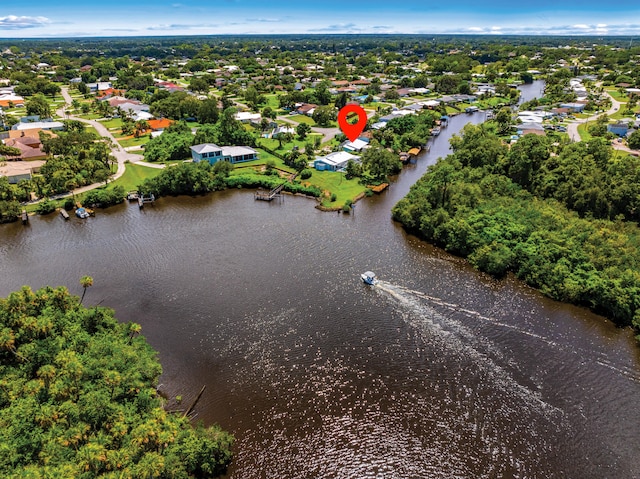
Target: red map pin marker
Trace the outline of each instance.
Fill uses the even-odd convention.
[[[340,128],[350,141],[355,141],[365,128],[367,121],[367,114],[363,108],[356,104],[347,104],[338,112],[338,121]],[[355,113],[359,116],[358,121],[354,124],[350,124],[347,120],[347,116],[351,113]]]

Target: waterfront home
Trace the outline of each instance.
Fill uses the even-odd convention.
[[[250,161],[258,159],[258,152],[253,148],[246,146],[227,146],[221,147],[212,143],[206,143],[192,146],[191,151],[193,162],[207,161],[212,165],[219,161],[227,161],[233,164],[243,162]]]
[[[353,141],[346,141],[341,144],[342,150],[351,153],[356,152],[360,152],[369,145],[369,138],[358,138]]]
[[[37,160],[33,161],[14,161],[6,162],[0,166],[0,177],[7,177],[9,184],[16,184],[22,180],[30,180],[33,174],[39,172],[41,167],[45,164],[45,160]]]
[[[319,171],[341,171],[345,169],[350,160],[357,162],[360,162],[360,157],[344,151],[337,151],[339,152],[334,152],[322,157],[316,157],[314,164],[314,168]]]
[[[6,146],[15,148],[20,150],[20,154],[15,156],[5,155],[7,160],[38,160],[47,158],[47,154],[41,149],[42,145],[39,137],[29,136],[25,135],[17,138],[8,138],[3,141]]]

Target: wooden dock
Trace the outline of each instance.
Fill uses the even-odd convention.
[[[21,216],[22,224],[25,225],[28,223],[28,214],[26,210],[24,208],[21,213]]]
[[[138,191],[129,191],[126,196],[127,200],[132,201],[136,201],[139,199],[139,195]]]
[[[387,183],[382,183],[382,184],[374,186],[368,186],[374,193],[378,193],[378,194],[385,190],[385,189],[389,187],[389,184]]]
[[[60,208],[60,214],[64,220],[69,220],[70,217],[68,213],[64,208]]]
[[[137,199],[138,205],[140,209],[143,209],[145,204],[149,203],[153,204],[155,201],[155,197],[152,193],[150,196],[146,197],[142,193]]]
[[[281,193],[284,187],[285,183],[284,183],[268,192],[261,190],[256,191],[254,195],[254,199],[257,200],[270,201],[277,197],[281,199]]]

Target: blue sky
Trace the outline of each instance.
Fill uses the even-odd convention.
[[[108,1],[74,0],[3,0],[0,9],[0,38],[68,36],[100,36],[305,33],[472,33],[493,34],[640,35],[640,0],[625,0],[611,1],[595,0],[553,1],[549,0],[521,1],[433,0],[404,0],[399,2],[370,0],[317,0],[313,2],[282,0],[271,2],[263,0],[112,0]]]

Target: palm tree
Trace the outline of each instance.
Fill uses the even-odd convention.
[[[86,293],[87,288],[91,286],[93,286],[93,278],[90,276],[84,276],[80,279],[80,283],[83,288],[83,292],[80,303],[82,304],[82,302]]]

